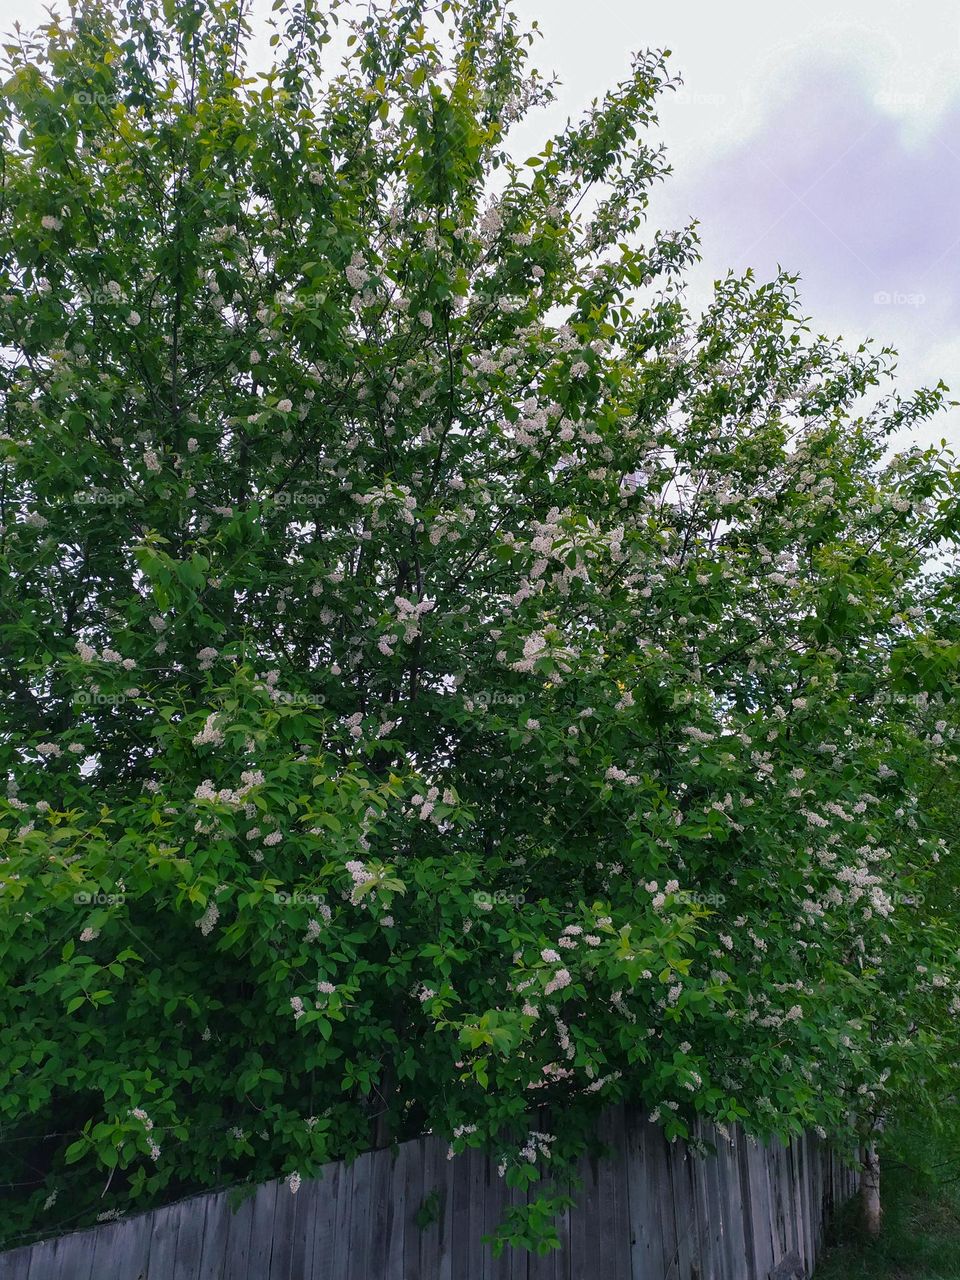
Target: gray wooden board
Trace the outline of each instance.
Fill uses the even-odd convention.
[[[196,1280],[200,1267],[207,1210],[214,1202],[213,1197],[196,1197],[184,1203],[185,1210],[189,1206],[189,1211],[181,1215],[174,1268],[170,1275],[170,1280]]]
[[[332,1251],[329,1271],[323,1274],[325,1280],[349,1280],[350,1251],[352,1243],[353,1204],[356,1161],[341,1166],[336,1206],[335,1233],[335,1246]]]
[[[236,1210],[230,1213],[228,1230],[224,1253],[224,1280],[249,1280],[249,1260],[254,1202],[254,1196],[248,1196]]]
[[[481,1235],[493,1235],[500,1223],[505,1212],[506,1197],[504,1181],[499,1175],[497,1165],[493,1159],[489,1159],[486,1164],[483,1192],[483,1221]],[[503,1254],[498,1258],[494,1258],[491,1245],[486,1245],[483,1252],[483,1280],[509,1280],[509,1261]]]
[[[676,1261],[676,1275],[687,1280],[698,1261],[698,1222],[694,1196],[689,1154],[678,1141],[668,1145],[668,1169],[676,1227],[676,1242],[674,1254]]]
[[[758,1274],[763,1277],[777,1262],[776,1226],[774,1220],[774,1208],[771,1193],[770,1165],[771,1159],[769,1147],[764,1149],[754,1144],[748,1144],[748,1152],[755,1195],[753,1218],[754,1227],[759,1245],[759,1257]]]
[[[227,1191],[221,1191],[212,1196],[208,1200],[197,1280],[226,1280],[225,1265],[225,1254],[231,1216]]]
[[[22,1268],[20,1275],[25,1280],[30,1276],[35,1280],[60,1280],[61,1273],[65,1254],[63,1250],[57,1248],[59,1241],[51,1241],[42,1243],[22,1252],[20,1264]]]
[[[276,1198],[273,1229],[273,1240],[269,1272],[269,1280],[289,1280],[298,1209],[301,1202],[301,1195],[311,1184],[305,1180],[295,1192],[291,1191],[289,1184],[281,1184]]]
[[[311,1179],[305,1181],[294,1198],[295,1208],[290,1227],[290,1246],[286,1280],[311,1280],[314,1268],[314,1238],[316,1214],[321,1195],[326,1198],[328,1189],[321,1180]],[[279,1273],[276,1280],[281,1280]]]
[[[652,1161],[653,1152],[647,1148],[645,1127],[630,1120],[626,1153],[626,1182],[629,1199],[632,1280],[662,1280],[666,1267],[663,1246],[662,1216],[658,1198],[656,1178]]]
[[[437,1137],[434,1141],[434,1153],[432,1157],[438,1166],[437,1179],[444,1184],[446,1210],[442,1219],[438,1280],[465,1280],[458,1264],[463,1260],[464,1231],[464,1193],[462,1189],[464,1169],[460,1161],[448,1159],[449,1145]],[[458,1216],[455,1230],[454,1217],[455,1206]],[[455,1271],[455,1257],[458,1265]]]
[[[725,1234],[729,1192],[725,1178],[726,1169],[716,1154],[701,1161],[699,1173],[705,1192],[703,1199],[706,1211],[705,1229],[709,1242],[713,1269],[717,1275],[723,1275],[727,1271],[726,1242]],[[711,1126],[705,1126],[704,1139],[714,1146],[723,1140]],[[703,1269],[705,1274],[709,1274],[709,1269]]]
[[[471,1191],[469,1171],[469,1152],[448,1160],[447,1181],[450,1190],[449,1199],[450,1208],[449,1221],[449,1257],[441,1274],[444,1280],[470,1280],[470,1201]]]
[[[368,1221],[367,1265],[369,1277],[380,1277],[386,1274],[392,1216],[394,1207],[393,1186],[395,1167],[395,1155],[390,1149],[383,1149],[375,1152],[371,1168],[370,1193],[370,1205]]]
[[[368,1152],[359,1156],[353,1164],[353,1186],[351,1210],[351,1218],[346,1275],[347,1280],[367,1280],[373,1276],[368,1265],[368,1255],[370,1228],[372,1167],[376,1153]]]
[[[586,1158],[580,1162],[579,1171],[582,1183],[575,1193],[575,1207],[571,1210],[569,1264],[571,1277],[590,1274],[591,1267],[598,1268],[598,1260],[596,1256],[595,1241],[591,1240],[590,1221],[595,1216],[597,1199],[596,1192],[596,1159]]]
[[[509,1280],[529,1280],[529,1255],[524,1249],[508,1246],[503,1255],[508,1259],[509,1269],[506,1274]],[[508,1188],[508,1205],[518,1207],[524,1205],[528,1199],[526,1194],[521,1188]]]
[[[450,1214],[449,1191],[446,1183],[447,1161],[439,1155],[437,1138],[431,1137],[424,1141],[421,1154],[422,1166],[422,1207],[433,1207],[434,1216],[422,1226],[419,1235],[419,1268],[420,1280],[439,1280],[441,1273],[441,1254],[445,1229]]]
[[[465,1165],[464,1181],[466,1186],[468,1214],[466,1237],[464,1244],[464,1275],[467,1280],[483,1280],[484,1256],[485,1246],[481,1243],[484,1232],[484,1204],[486,1159],[483,1152],[477,1149],[468,1149],[461,1158]]]
[[[47,1251],[53,1248],[55,1241],[43,1241],[32,1245],[24,1245],[6,1250],[0,1254],[0,1280],[27,1280],[31,1259],[39,1251]]]
[[[693,1186],[693,1200],[697,1221],[697,1248],[700,1269],[703,1275],[709,1276],[717,1273],[717,1264],[714,1231],[714,1220],[711,1215],[709,1173],[712,1162],[699,1155],[691,1155],[688,1160]]]
[[[655,1188],[655,1202],[658,1207],[662,1234],[663,1280],[676,1280],[680,1275],[679,1247],[680,1237],[676,1205],[673,1196],[670,1168],[670,1148],[662,1131],[651,1126],[644,1126],[644,1141],[648,1156],[650,1177]]]
[[[406,1158],[404,1162],[404,1210],[402,1268],[400,1274],[403,1280],[421,1280],[421,1228],[417,1219],[427,1193],[424,1188],[423,1143],[404,1144]]]
[[[111,1280],[145,1280],[151,1248],[152,1223],[150,1214],[139,1214],[127,1221],[119,1223],[112,1262]],[[201,1197],[187,1203],[195,1204],[202,1223],[206,1198]],[[189,1280],[195,1280],[195,1268],[189,1272]]]
[[[312,1270],[305,1274],[305,1280],[332,1280],[338,1272],[336,1261],[339,1253],[347,1250],[346,1235],[338,1236],[337,1232],[341,1216],[341,1202],[349,1193],[347,1189],[350,1184],[349,1166],[339,1163],[324,1165],[322,1177],[318,1184],[316,1197],[313,1201],[314,1211],[310,1252]]]
[[[260,1186],[254,1198],[248,1266],[249,1280],[268,1280],[272,1253],[275,1211],[278,1194],[291,1195],[287,1183],[279,1184],[275,1180]]]
[[[613,1192],[615,1199],[613,1221],[614,1244],[616,1251],[614,1262],[614,1274],[620,1276],[625,1280],[632,1280],[630,1237],[631,1233],[630,1222],[629,1188],[626,1173],[627,1149],[627,1128],[624,1108],[618,1107],[613,1116],[611,1136],[615,1157],[611,1170]]]
[[[738,1267],[742,1268],[744,1261],[750,1259],[750,1247],[747,1241],[745,1227],[746,1219],[740,1165],[735,1143],[718,1134],[718,1155],[723,1171],[723,1184],[726,1196],[725,1213],[723,1226],[725,1267],[728,1275],[735,1275]]]
[[[64,1278],[76,1276],[78,1280],[89,1280],[93,1274],[93,1265],[100,1228],[95,1228],[88,1231],[69,1237],[70,1243],[69,1252],[65,1249],[59,1275]]]
[[[810,1199],[811,1183],[811,1160],[807,1134],[793,1140],[795,1174],[796,1178],[796,1211],[798,1222],[798,1234],[801,1258],[805,1266],[812,1270],[815,1253],[814,1243],[812,1239],[812,1225],[813,1217]]]
[[[755,1238],[754,1221],[754,1191],[745,1140],[738,1134],[732,1152],[731,1158],[736,1164],[739,1172],[742,1213],[742,1226],[744,1242],[744,1255],[748,1263],[746,1273],[750,1280],[756,1280],[760,1276],[759,1243]]]
[[[403,1276],[403,1248],[406,1216],[408,1211],[406,1199],[407,1193],[407,1169],[409,1144],[400,1144],[393,1152],[394,1158],[391,1168],[390,1193],[390,1214],[387,1229],[384,1272],[385,1276],[396,1275]]]
[[[147,1280],[170,1280],[174,1269],[181,1218],[184,1207],[189,1201],[163,1207],[153,1217],[147,1273]],[[95,1267],[99,1266],[99,1251],[95,1261]],[[100,1274],[95,1270],[93,1280]]]

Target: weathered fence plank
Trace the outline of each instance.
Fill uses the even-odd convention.
[[[155,1215],[150,1215],[153,1219],[149,1256],[146,1273],[146,1280],[170,1280],[174,1267],[182,1212],[191,1212],[189,1207],[196,1202],[192,1200],[170,1205],[157,1211]],[[95,1269],[93,1276],[110,1274],[107,1270],[99,1274]]]
[[[421,1228],[419,1237],[420,1247],[420,1277],[424,1280],[440,1280],[443,1242],[443,1223],[449,1220],[450,1206],[446,1177],[446,1159],[440,1159],[437,1142],[433,1137],[424,1141],[421,1152],[423,1197],[422,1208],[432,1210],[435,1204],[438,1216],[425,1223]]]
[[[264,1280],[290,1280],[290,1271],[298,1206],[300,1202],[301,1192],[306,1189],[303,1184],[297,1192],[291,1191],[290,1184],[280,1184],[276,1198],[273,1227],[272,1248],[270,1259],[269,1271],[264,1274]]]
[[[338,1164],[324,1165],[323,1177],[319,1184],[316,1215],[313,1240],[313,1276],[323,1276],[327,1280],[342,1280],[343,1271],[337,1266],[338,1245],[342,1253],[346,1251],[346,1230],[338,1236],[344,1209],[343,1201],[349,1199],[349,1189],[352,1185],[349,1168]]]
[[[272,1181],[259,1187],[253,1201],[250,1248],[248,1266],[248,1274],[251,1280],[264,1280],[269,1274],[272,1249],[276,1202],[278,1194],[278,1182]],[[289,1195],[289,1188],[282,1183],[280,1189],[282,1194]]]
[[[64,1251],[56,1247],[60,1241],[48,1242],[45,1248],[38,1247],[35,1252],[36,1256],[27,1258],[29,1273],[36,1280],[61,1280],[61,1276],[66,1280],[63,1269],[64,1257]]]
[[[421,1256],[421,1230],[417,1220],[428,1192],[424,1186],[423,1144],[405,1144],[408,1157],[404,1171],[404,1188],[405,1214],[403,1244],[403,1269],[399,1274],[406,1280],[420,1280],[422,1274],[420,1262]]]
[[[225,1250],[229,1229],[230,1211],[227,1191],[221,1191],[207,1198],[207,1211],[205,1219],[200,1261],[196,1274],[197,1280],[225,1280]]]
[[[198,1197],[184,1203],[184,1210],[189,1205],[192,1211],[182,1213],[180,1220],[180,1225],[177,1241],[174,1270],[170,1273],[171,1280],[196,1280],[200,1268],[207,1210],[214,1202],[213,1197]]]
[[[248,1280],[249,1272],[249,1254],[254,1202],[253,1197],[247,1197],[230,1216],[225,1251],[224,1280]],[[150,1280],[155,1280],[151,1275]],[[162,1280],[158,1275],[157,1280]]]
[[[375,1154],[382,1159],[383,1153],[367,1152],[358,1157],[352,1167],[353,1185],[351,1200],[351,1224],[349,1234],[350,1245],[344,1274],[345,1280],[367,1280],[373,1273],[369,1268],[368,1253],[370,1236],[369,1221],[371,1210],[371,1186],[372,1166]]]
[[[528,1191],[507,1187],[494,1162],[477,1149],[448,1161],[446,1143],[434,1136],[361,1155],[353,1164],[333,1163],[293,1194],[287,1182],[264,1183],[232,1213],[226,1191],[199,1196],[144,1214],[0,1254],[0,1280],[305,1280],[579,1280],[593,1275],[615,1280],[766,1280],[776,1268],[809,1278],[822,1237],[825,1217],[853,1193],[858,1178],[813,1134],[763,1148],[736,1131],[727,1138],[705,1125],[701,1135],[712,1155],[696,1156],[680,1143],[666,1143],[662,1131],[631,1111],[618,1109],[605,1116],[596,1133],[607,1154],[582,1160],[577,1203],[560,1222],[561,1250],[543,1257],[508,1248],[498,1260],[482,1242],[510,1206],[522,1206],[552,1179],[549,1160],[538,1163],[541,1180]]]

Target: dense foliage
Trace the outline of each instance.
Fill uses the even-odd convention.
[[[492,1148],[518,1183],[575,1151],[597,1108],[626,1096],[646,1106],[671,1137],[695,1138],[698,1116],[765,1135],[811,1127],[852,1142],[908,1083],[935,1088],[955,1060],[960,974],[952,889],[925,909],[929,886],[955,882],[948,814],[922,799],[955,775],[949,700],[960,654],[948,549],[957,535],[957,473],[945,447],[891,452],[890,439],[943,407],[945,386],[902,397],[885,387],[892,353],[822,338],[803,321],[792,278],[722,280],[705,315],[690,314],[681,281],[697,250],[693,228],[640,241],[647,198],[666,165],[650,134],[657,94],[672,85],[660,55],[637,56],[630,77],[523,163],[509,150],[508,127],[551,97],[550,84],[527,68],[528,38],[499,0],[277,4],[273,70],[247,72],[247,28],[238,2],[111,0],[7,45],[0,223],[2,762],[0,1149],[8,1242],[201,1187],[288,1175],[292,1191],[325,1160],[430,1129]]]

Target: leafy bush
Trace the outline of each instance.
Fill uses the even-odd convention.
[[[630,77],[521,164],[507,151],[507,129],[552,94],[527,64],[528,38],[499,0],[276,6],[273,67],[257,77],[246,69],[247,29],[238,3],[110,2],[9,45],[4,102],[0,363],[3,404],[3,863],[0,1105],[7,1242],[205,1186],[313,1173],[323,1161],[430,1129],[495,1150],[506,1178],[523,1185],[580,1150],[598,1108],[625,1097],[646,1106],[671,1137],[695,1138],[698,1116],[768,1135],[815,1127],[851,1144],[910,1081],[935,1082],[956,1058],[957,930],[949,914],[924,910],[924,894],[951,867],[945,815],[922,808],[920,794],[955,767],[940,698],[953,692],[959,652],[945,549],[957,533],[957,474],[945,447],[889,452],[889,441],[945,405],[943,385],[904,398],[883,388],[892,354],[817,337],[803,321],[792,277],[722,279],[704,316],[689,313],[681,281],[697,250],[693,227],[638,242],[650,189],[667,171],[647,132],[670,78],[659,54],[637,56]]]

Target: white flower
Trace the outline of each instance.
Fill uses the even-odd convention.
[[[59,231],[62,227],[62,221],[57,217],[50,215],[44,215],[41,220],[41,224],[44,229]]]
[[[554,976],[545,988],[545,994],[548,995],[559,989],[566,987],[571,981],[571,975],[567,969],[561,968],[556,972]]]
[[[215,900],[211,899],[202,918],[195,922],[196,926],[200,929],[203,936],[208,936],[215,926],[220,916],[220,912]]]
[[[137,327],[141,322],[141,316],[137,311],[133,310],[127,315],[127,324],[131,327]]]
[[[208,716],[202,729],[191,739],[194,745],[212,744],[216,746],[222,745],[224,741],[223,733],[216,727],[217,715],[213,713]]]
[[[280,400],[276,406],[277,410],[283,413],[288,413],[292,411],[293,405],[291,400],[286,398]]]
[[[255,349],[250,351],[249,362],[252,365],[256,365],[260,363],[261,357],[258,350]]]
[[[296,1194],[299,1189],[302,1180],[299,1172],[295,1171],[289,1175],[287,1181],[291,1194]]]

